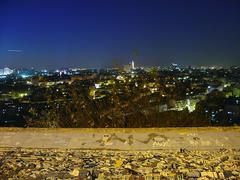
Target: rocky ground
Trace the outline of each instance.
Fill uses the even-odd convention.
[[[0,179],[54,179],[127,179],[175,179],[179,180],[192,179],[197,179],[201,180],[208,179],[240,179],[240,149],[223,149],[212,151],[200,151],[192,150],[190,151],[185,149],[175,150],[140,151],[118,151],[96,150],[84,150],[42,149],[2,148],[0,151]]]

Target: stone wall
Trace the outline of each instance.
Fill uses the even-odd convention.
[[[120,128],[112,129],[103,129],[99,128],[95,129],[49,129],[43,128],[39,129],[33,128],[0,128],[0,148],[9,147],[40,148],[55,148],[98,149],[121,150],[147,150],[170,149],[177,149],[184,148],[196,150],[213,150],[223,148],[233,148],[240,149],[240,127],[205,127],[203,128],[160,128],[118,129]]]

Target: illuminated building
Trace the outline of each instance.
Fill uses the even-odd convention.
[[[130,72],[135,69],[135,64],[133,60],[129,63],[130,64],[124,65],[124,71],[126,72]]]
[[[132,69],[135,69],[135,65],[133,59],[131,62]]]
[[[11,69],[7,67],[3,69],[0,69],[0,75],[2,76],[9,75],[13,73],[13,69],[12,71]]]

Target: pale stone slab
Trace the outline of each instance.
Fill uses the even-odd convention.
[[[13,147],[36,148],[46,148],[93,149],[125,150],[146,150],[169,149],[178,149],[183,148],[201,150],[211,150],[223,148],[240,148],[240,127],[226,127],[216,128],[210,127],[208,128],[162,128],[118,129],[120,128],[112,129],[66,129],[62,128],[58,129],[48,129],[44,128],[40,129],[34,128],[0,128],[0,147]]]

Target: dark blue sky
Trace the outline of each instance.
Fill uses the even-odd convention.
[[[174,62],[184,65],[240,65],[240,0],[140,0],[46,0],[0,0],[0,67],[6,66],[13,67],[36,67],[40,68],[69,67],[77,66],[84,67],[107,67],[116,64],[125,64],[129,62],[134,50],[138,51],[136,59],[138,64],[150,65],[167,65],[172,62]]]

